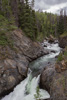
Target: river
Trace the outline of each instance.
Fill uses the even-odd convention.
[[[40,100],[50,98],[50,94],[45,90],[39,88],[39,86],[40,74],[44,68],[45,67],[49,65],[47,64],[54,63],[55,63],[56,60],[56,56],[60,55],[59,54],[61,49],[58,45],[58,44],[59,43],[51,44],[46,41],[46,43],[45,41],[42,45],[46,44],[45,45],[47,46],[43,48],[50,51],[50,53],[49,54],[39,58],[31,63],[30,62],[29,69],[29,70],[27,78],[14,88],[14,91],[12,92],[8,95],[1,99],[2,100],[39,100],[42,99]],[[52,52],[53,51],[55,52]]]

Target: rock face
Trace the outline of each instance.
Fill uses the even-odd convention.
[[[35,42],[34,42],[25,36],[24,36],[23,32],[19,29],[18,29],[10,33],[8,33],[7,32],[7,36],[10,34],[10,37],[13,42],[14,46],[13,47],[5,46],[6,47],[0,46],[0,97],[8,93],[21,81],[27,76],[28,66],[29,62],[45,54],[46,54],[48,53],[43,51],[45,50],[41,47],[41,45]]]
[[[55,40],[55,38],[51,35],[50,34],[48,41],[49,43],[53,43]]]
[[[41,86],[41,88],[43,88],[43,89],[47,89],[50,94],[51,97],[49,100],[66,100],[67,99],[67,69],[66,70],[60,71],[61,72],[57,71],[58,70],[56,65],[54,65],[55,67],[50,67],[50,68],[48,68],[43,71],[42,75],[41,75],[40,86]],[[60,65],[59,66],[61,67]],[[66,65],[67,66],[67,65]],[[55,67],[56,67],[56,68]],[[56,69],[56,70],[55,70]]]
[[[61,62],[57,62],[59,63],[55,65],[55,70],[60,73],[61,72],[67,70],[67,60],[62,60]]]
[[[59,40],[59,45],[61,48],[65,48],[67,45],[67,36],[63,36],[65,37],[60,37]]]

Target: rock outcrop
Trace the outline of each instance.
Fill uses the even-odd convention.
[[[57,64],[53,66],[50,66],[50,69],[49,67],[44,70],[41,76],[40,84],[41,88],[48,90],[48,91],[50,94],[51,98],[48,100],[66,100],[67,98],[67,63],[62,63],[59,65]],[[57,67],[58,66],[60,67]]]
[[[11,32],[6,34],[8,36],[10,33],[10,39],[13,43],[13,46],[9,47],[11,46],[7,46],[3,47],[5,46],[0,46],[0,97],[12,91],[13,88],[21,81],[27,76],[27,74],[29,62],[45,54],[47,54],[46,50],[44,53],[44,50],[39,43],[34,42],[25,36],[21,30],[20,29],[16,29],[18,30],[15,30]]]
[[[48,41],[49,43],[53,43],[55,40],[55,38],[51,35],[50,34]]]
[[[64,37],[60,37],[59,40],[59,45],[61,48],[65,48],[67,45],[67,36],[62,36]]]

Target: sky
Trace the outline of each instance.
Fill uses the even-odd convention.
[[[60,9],[65,8],[67,7],[67,0],[35,0],[35,10],[41,9],[42,11],[43,9],[43,12],[47,11],[48,12],[55,13],[59,13],[60,11]]]

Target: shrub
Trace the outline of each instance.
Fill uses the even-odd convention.
[[[40,100],[41,94],[40,96],[39,85],[36,90],[36,94],[34,96],[36,100]]]
[[[4,46],[8,44],[6,35],[2,32],[0,32],[0,45],[3,45]]]
[[[63,60],[63,56],[61,52],[58,57],[57,62],[62,61]]]
[[[67,32],[65,32],[61,35],[60,36],[60,37],[64,37],[67,36]]]
[[[9,32],[15,29],[17,29],[17,28],[14,24],[14,23],[13,19],[9,21],[7,18],[0,14],[0,45],[4,46],[8,45],[13,48],[13,43],[10,38],[10,37],[6,35],[9,30]],[[10,35],[10,34],[9,33],[9,35]]]

